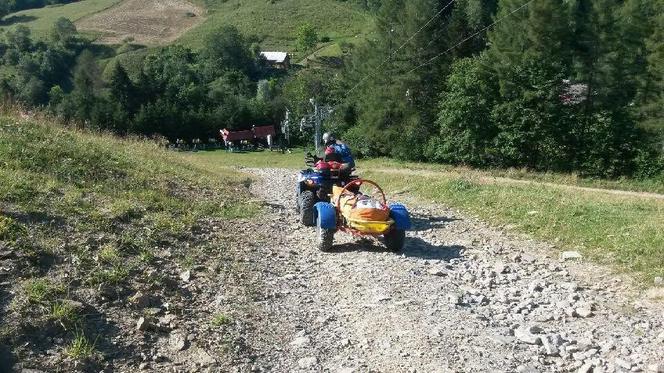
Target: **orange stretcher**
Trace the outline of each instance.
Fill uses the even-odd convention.
[[[393,227],[394,222],[390,217],[390,212],[389,208],[384,201],[380,201],[360,193],[354,193],[342,187],[334,186],[332,196],[332,204],[336,205],[340,215],[344,218],[349,227],[361,233],[367,234],[380,235],[385,233]]]

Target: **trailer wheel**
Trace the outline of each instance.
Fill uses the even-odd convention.
[[[299,199],[300,219],[302,224],[309,227],[315,226],[315,207],[316,199],[314,193],[311,191],[304,191],[300,194]]]
[[[320,202],[315,205],[317,214],[316,215],[316,223],[318,238],[318,244],[319,250],[326,252],[331,249],[334,241],[334,235],[336,231],[336,212],[335,208],[332,204],[324,202]]]
[[[335,230],[331,229],[326,229],[319,226],[317,227],[318,235],[318,247],[320,251],[326,252],[330,251],[333,245],[334,239]]]
[[[395,252],[399,252],[404,249],[405,241],[405,230],[394,229],[384,235],[385,244],[388,250]]]

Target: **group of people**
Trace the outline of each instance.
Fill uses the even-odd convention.
[[[195,138],[188,142],[185,139],[177,138],[175,142],[171,143],[166,140],[164,145],[169,149],[184,151],[195,151],[211,149],[217,149],[220,147],[218,139],[213,138],[209,138],[205,144],[200,138]]]

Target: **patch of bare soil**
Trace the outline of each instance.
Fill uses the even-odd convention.
[[[125,0],[116,6],[81,20],[76,24],[80,31],[98,32],[102,34],[98,42],[109,44],[119,43],[128,39],[135,43],[147,45],[164,44],[175,40],[187,31],[201,23],[204,19],[204,10],[188,1],[184,0]]]

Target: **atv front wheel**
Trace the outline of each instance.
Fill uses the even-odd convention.
[[[388,249],[393,252],[398,252],[404,249],[405,241],[405,230],[394,229],[384,235],[385,244]]]
[[[300,219],[302,224],[309,227],[316,225],[315,216],[315,207],[316,199],[314,193],[311,191],[303,191],[299,197],[299,201]]]
[[[319,226],[317,229],[318,233],[318,246],[320,251],[327,252],[331,250],[334,240],[335,230],[331,229],[326,229]]]

